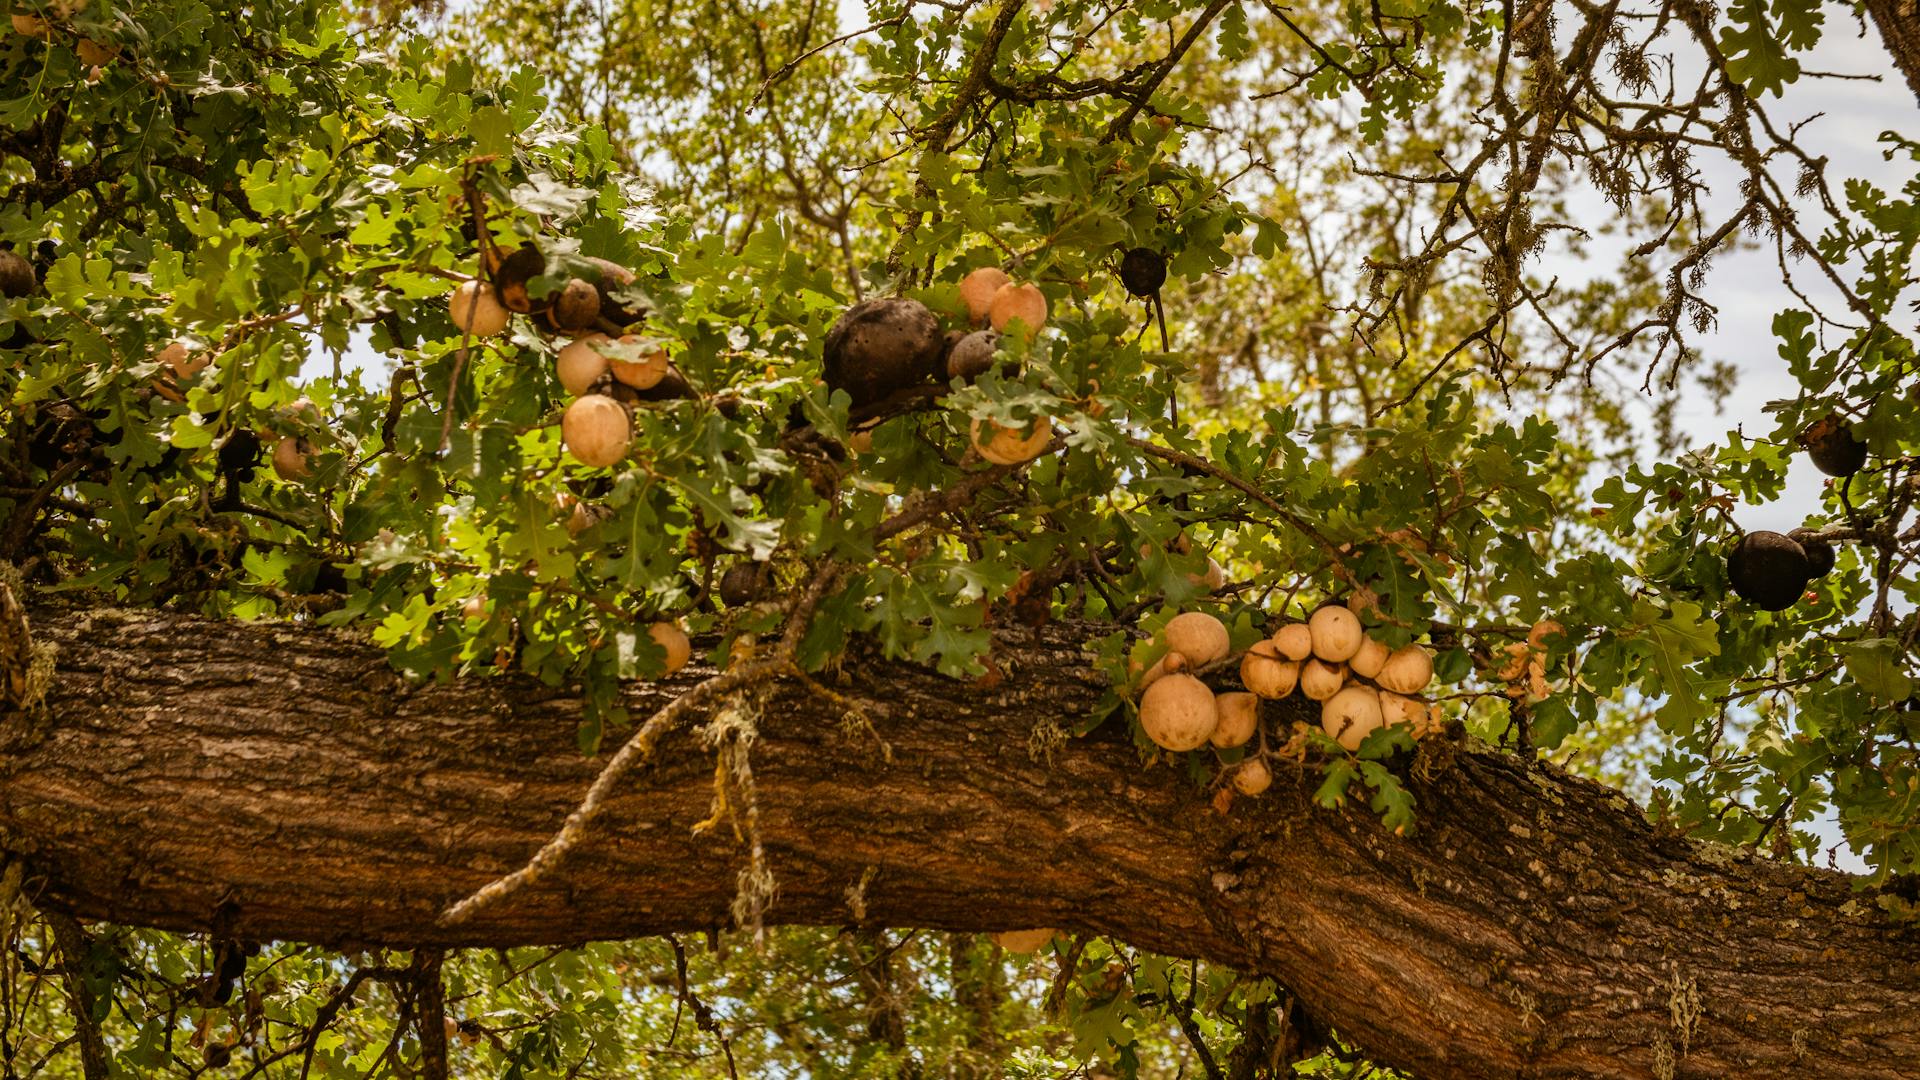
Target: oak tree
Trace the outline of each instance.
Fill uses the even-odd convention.
[[[1819,40],[1859,17],[1911,81],[1915,37],[1900,3],[1418,0],[1293,6],[1242,0],[876,0],[842,17],[816,3],[377,5],[15,0],[0,73],[0,937],[0,1076],[319,1076],[1909,1076],[1920,1070],[1920,695],[1920,389],[1908,316],[1920,175],[1896,192],[1835,174],[1778,112]],[[1683,403],[1734,391],[1737,369],[1700,346],[1723,313],[1708,298],[1716,257],[1764,249],[1798,301],[1768,317],[1795,394],[1766,406],[1773,427],[1709,440],[1677,419]],[[1788,533],[1745,527],[1803,456],[1832,478]],[[1817,866],[1834,827],[1868,872]],[[1920,159],[1920,143],[1887,131],[1887,156]]]

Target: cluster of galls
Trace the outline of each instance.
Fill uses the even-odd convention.
[[[1797,529],[1785,534],[1766,530],[1744,534],[1727,555],[1728,578],[1736,594],[1767,612],[1785,610],[1803,597],[1810,582],[1828,574],[1835,566],[1835,550],[1816,530]],[[1868,446],[1854,435],[1847,421],[1837,413],[1820,418],[1803,430],[1798,440],[1813,464],[1826,475],[1845,480],[1863,468],[1868,458]]]
[[[282,408],[263,433],[240,428],[229,434],[218,451],[219,470],[227,485],[223,505],[237,505],[238,485],[252,479],[261,449],[268,445],[262,438],[271,439],[271,464],[277,476],[287,483],[297,483],[311,476],[319,447],[307,436],[318,431],[323,423],[318,410],[309,399],[302,397]],[[151,358],[162,368],[150,383],[154,393],[172,402],[185,402],[187,387],[214,363],[212,352],[191,350],[184,342],[174,341],[163,348]]]
[[[580,274],[543,296],[535,297],[530,285],[548,269],[547,257],[531,242],[503,257],[483,256],[489,279],[464,281],[448,298],[453,323],[466,335],[484,338],[504,333],[514,314],[527,315],[540,333],[571,338],[556,357],[556,375],[565,390],[576,397],[562,416],[562,441],[571,456],[590,467],[610,466],[625,458],[631,439],[631,407],[639,401],[687,397],[689,385],[672,364],[663,343],[624,331],[645,318],[647,312],[622,296],[637,280],[631,270],[605,259],[586,258],[577,265]]]
[[[1810,582],[1829,573],[1835,565],[1834,547],[1812,530],[1798,529],[1786,534],[1764,530],[1747,533],[1735,544],[1727,559],[1728,577],[1736,593],[1763,610],[1778,611],[1788,608],[1801,598]]]
[[[1049,315],[1045,296],[1036,285],[1015,282],[999,267],[980,267],[971,271],[961,280],[960,293],[970,321],[968,327],[944,332],[936,315],[921,302],[904,296],[867,300],[846,311],[829,331],[824,344],[823,377],[829,389],[847,392],[854,410],[869,410],[899,395],[957,380],[972,382],[991,368],[1004,334],[1037,334]],[[982,458],[997,465],[1015,465],[1037,458],[1052,440],[1051,422],[1041,417],[1028,431],[975,421],[970,432],[973,444]],[[870,429],[855,432],[852,449],[859,451],[870,445]]]
[[[1229,633],[1219,619],[1204,612],[1185,612],[1169,620],[1157,637],[1166,653],[1140,676],[1140,720],[1146,736],[1163,749],[1182,753],[1208,745],[1227,750],[1247,745],[1259,730],[1260,702],[1283,700],[1297,693],[1320,706],[1321,728],[1347,750],[1357,750],[1368,734],[1384,725],[1405,724],[1417,739],[1439,728],[1439,708],[1417,697],[1433,679],[1433,657],[1422,645],[1411,644],[1394,649],[1367,635],[1358,617],[1346,606],[1330,602],[1316,610],[1306,622],[1289,622],[1241,654],[1239,672],[1245,691],[1214,691],[1197,676],[1211,665],[1231,658]],[[1257,795],[1271,785],[1271,771],[1257,754],[1236,766],[1232,779],[1237,791]]]

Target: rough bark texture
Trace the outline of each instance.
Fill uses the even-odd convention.
[[[771,700],[752,751],[761,826],[779,888],[768,918],[793,923],[987,930],[1054,924],[1270,975],[1377,1060],[1423,1077],[1920,1076],[1920,934],[1896,925],[1840,874],[1797,869],[1660,836],[1616,793],[1551,769],[1480,750],[1430,751],[1410,766],[1423,817],[1415,837],[1390,836],[1363,807],[1333,813],[1311,805],[1312,768],[1219,815],[1181,769],[1146,767],[1116,729],[1055,748],[1050,765],[1028,749],[1036,726],[1083,716],[1100,690],[1071,626],[1010,643],[1020,661],[1004,689],[991,694],[903,665],[851,657],[843,690],[872,710],[873,731],[848,727],[818,696],[785,686]],[[570,809],[597,769],[575,749],[576,700],[519,678],[410,688],[388,671],[380,651],[342,635],[282,626],[221,624],[150,613],[41,611],[35,632],[60,644],[59,676],[43,711],[0,717],[0,845],[29,858],[43,905],[83,917],[252,938],[442,946],[564,943],[725,925],[745,853],[729,828],[692,832],[710,812],[714,768],[695,731],[673,735],[557,877],[446,933],[433,920],[444,905],[529,856]],[[648,713],[684,682],[634,688],[630,707]]]
[[[1881,36],[1884,45],[1916,96],[1920,99],[1920,3],[1915,0],[1865,0],[1865,5]]]

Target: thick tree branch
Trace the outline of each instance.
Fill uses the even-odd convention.
[[[1920,99],[1920,3],[1915,0],[1865,0],[1865,6],[1881,36],[1884,45],[1916,96]]]
[[[1144,763],[1117,722],[1038,758],[1030,748],[1035,727],[1085,717],[1104,691],[1082,643],[1105,627],[1061,625],[1002,641],[1010,678],[993,692],[855,651],[836,690],[865,710],[891,758],[819,696],[785,680],[774,687],[753,748],[760,836],[779,886],[770,922],[977,931],[1052,925],[1265,974],[1376,1060],[1430,1080],[1452,1077],[1908,1077],[1920,1070],[1920,938],[1842,875],[1788,866],[1659,834],[1619,794],[1537,764],[1434,742],[1401,768],[1421,805],[1418,834],[1393,837],[1363,805],[1328,811],[1312,804],[1318,770],[1282,768],[1272,791],[1218,814],[1183,769]],[[579,701],[528,679],[505,678],[414,686],[391,674],[381,651],[342,634],[282,625],[217,623],[158,613],[37,609],[35,631],[60,645],[60,669],[43,711],[0,715],[0,846],[24,855],[48,884],[38,903],[76,916],[250,938],[429,948],[572,942],[725,926],[747,850],[726,830],[692,831],[711,811],[712,753],[685,727],[661,738],[644,783],[615,793],[564,866],[454,928],[434,921],[445,904],[524,862],[575,805],[601,768],[574,747]],[[626,707],[646,716],[712,671],[691,671],[674,681],[633,686]]]

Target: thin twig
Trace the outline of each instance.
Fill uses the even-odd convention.
[[[762,99],[773,85],[789,76],[805,61],[831,47],[886,27],[898,25],[906,20],[909,13],[904,12],[893,17],[881,20],[863,28],[838,36],[804,52],[768,76],[749,103],[749,108],[757,107]]]
[[[1156,444],[1135,436],[1127,436],[1129,444],[1153,457],[1218,479],[1254,498],[1276,514],[1291,527],[1321,547],[1329,556],[1329,567],[1334,574],[1352,584],[1352,573],[1345,565],[1344,554],[1313,526],[1256,485],[1202,457]]]
[[[421,1049],[421,1074],[424,1080],[449,1080],[449,1058],[446,1028],[445,993],[442,977],[444,953],[439,950],[423,949],[416,953],[414,961],[418,1007],[415,1011],[416,1027]]]
[[[45,921],[53,932],[61,957],[60,965],[80,1046],[85,1080],[109,1080],[111,1070],[109,1056],[95,1017],[95,998],[87,983],[85,969],[91,944],[87,935],[74,918],[58,912],[44,912]]]
[[[437,921],[444,928],[468,921],[476,914],[546,876],[586,836],[588,828],[606,806],[615,790],[631,771],[648,761],[658,741],[694,711],[725,695],[786,671],[821,598],[839,575],[840,565],[831,562],[819,570],[809,588],[791,610],[785,634],[773,654],[764,659],[749,662],[700,683],[657,711],[630,736],[597,776],[583,799],[555,834],[521,868],[491,882],[447,909]]]
[[[1216,15],[1234,0],[1215,0],[1196,19],[1182,38],[1169,52],[1158,69],[1146,81],[1131,101],[1128,109],[1112,121],[1101,141],[1111,142],[1130,129],[1132,122],[1147,105],[1153,94]]]

